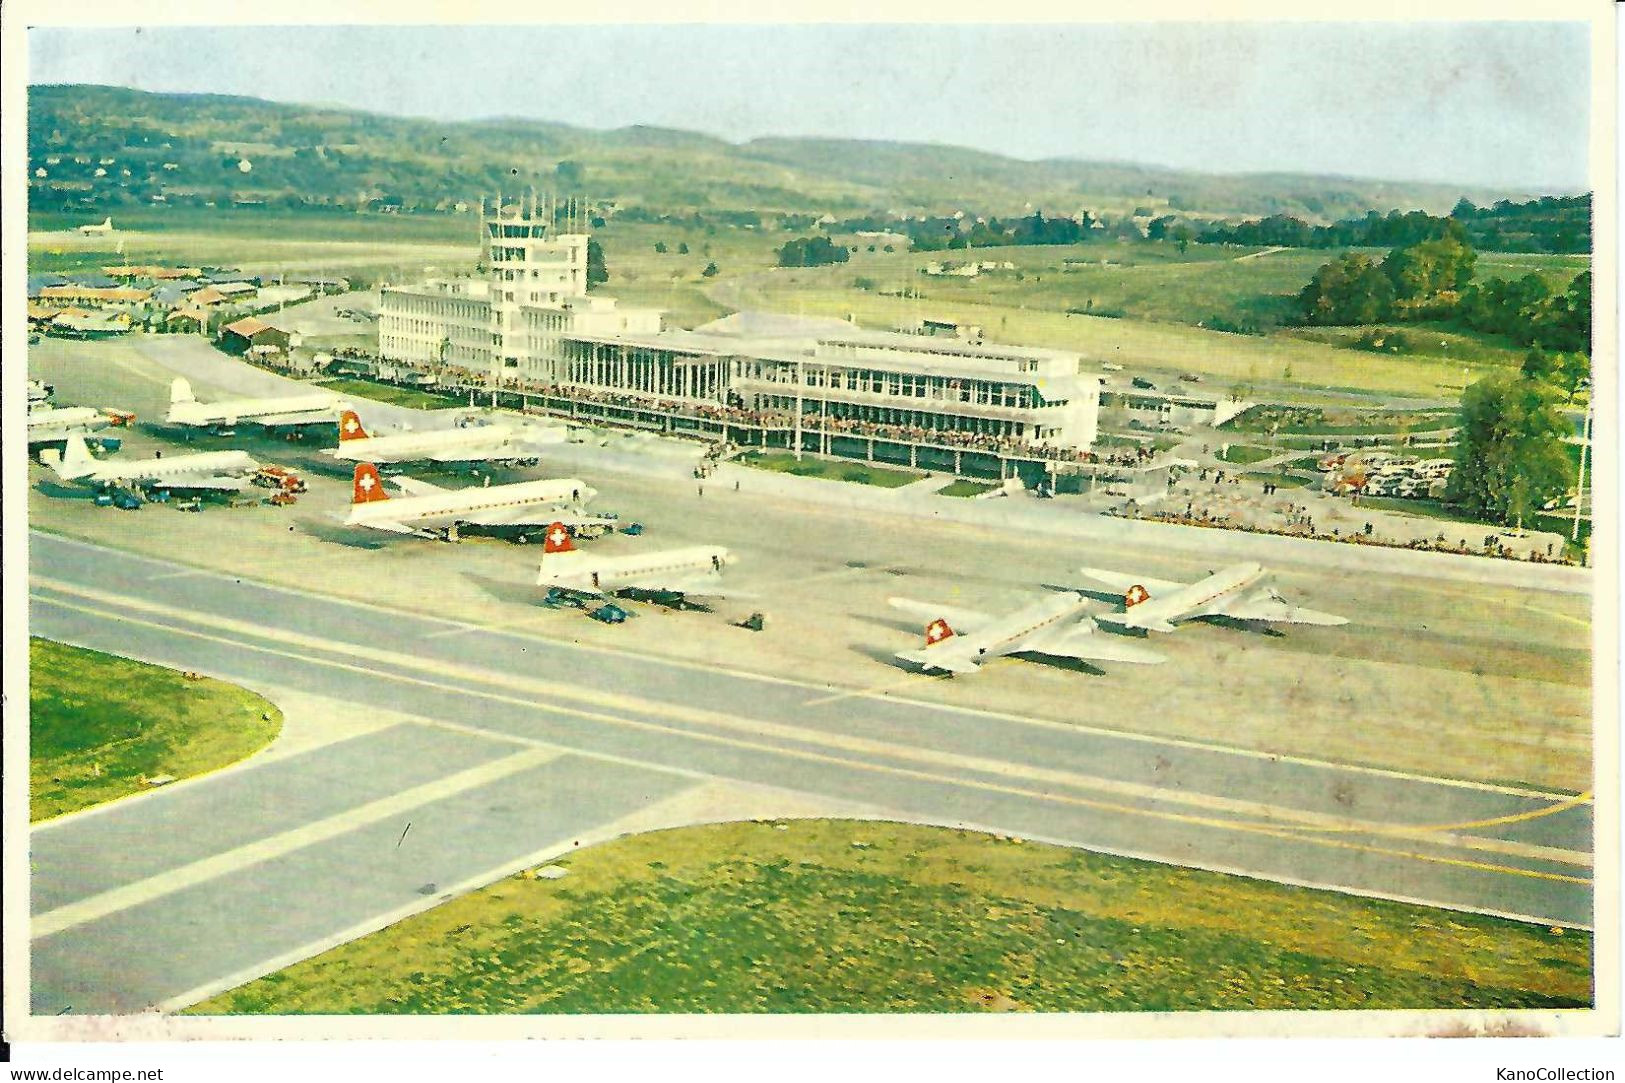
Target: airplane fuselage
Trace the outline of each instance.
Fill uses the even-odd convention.
[[[445,527],[467,521],[480,514],[508,509],[534,507],[541,513],[533,525],[544,526],[551,522],[559,506],[589,501],[597,492],[576,479],[549,479],[458,490],[418,496],[394,497],[384,501],[353,504],[346,522],[350,525],[367,525],[370,520],[405,523],[426,528]]]
[[[60,408],[36,408],[27,413],[28,436],[30,445],[64,441],[69,435],[90,433],[106,427],[112,422],[106,415],[96,409],[85,407],[64,407]]]
[[[979,656],[993,657],[1019,650],[1019,645],[1044,629],[1075,621],[1084,615],[1090,602],[1082,594],[1068,593],[1048,596],[973,633],[956,635],[944,645],[956,645],[962,651],[970,647]]]
[[[166,416],[166,423],[193,426],[228,425],[241,421],[254,422],[262,419],[311,414],[336,413],[341,401],[330,393],[286,397],[231,400],[212,403],[190,402],[172,403]]]
[[[1258,563],[1247,562],[1225,568],[1195,583],[1127,608],[1124,615],[1131,623],[1165,621],[1170,622],[1201,615],[1218,601],[1246,590],[1263,578],[1265,571]]]
[[[517,451],[524,445],[512,430],[490,426],[476,426],[417,433],[403,433],[355,439],[341,440],[336,448],[326,450],[332,457],[347,461],[394,463],[429,458],[441,453],[460,449],[489,448],[499,451],[512,447]],[[484,459],[498,456],[483,453],[468,455],[469,459]]]
[[[736,560],[726,548],[712,546],[696,546],[639,556],[606,559],[593,557],[572,560],[573,554],[557,554],[543,558],[538,585],[605,592],[629,588],[657,591],[661,589],[646,584],[668,577],[674,581],[696,572],[715,573]]]
[[[136,483],[151,484],[177,483],[201,475],[217,476],[244,473],[254,468],[254,461],[243,451],[218,451],[179,456],[173,458],[136,460],[99,467],[85,479],[98,484]]]

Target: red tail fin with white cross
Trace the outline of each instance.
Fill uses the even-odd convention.
[[[357,463],[354,471],[352,504],[360,504],[384,500],[388,499],[378,469],[373,463]]]
[[[556,522],[549,526],[544,537],[544,555],[571,552],[575,550],[570,533],[562,523]]]
[[[939,644],[956,635],[954,631],[945,619],[938,618],[931,621],[924,629],[925,646],[930,647]]]
[[[357,413],[352,410],[345,410],[340,413],[339,430],[339,439],[341,443],[345,441],[370,438],[368,434],[363,427]]]
[[[1124,602],[1125,609],[1133,607],[1147,601],[1152,597],[1150,593],[1143,585],[1135,584],[1125,593]]]

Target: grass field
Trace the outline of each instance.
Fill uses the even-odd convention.
[[[1271,448],[1247,444],[1230,444],[1223,446],[1216,456],[1221,460],[1239,465],[1249,465],[1272,457],[1278,453]]]
[[[244,758],[268,744],[281,731],[281,712],[262,697],[230,684],[206,678],[189,679],[179,672],[34,637],[30,642],[30,819],[36,822],[143,790],[145,778],[167,775],[179,779],[211,771]]]
[[[998,487],[991,483],[977,482],[964,479],[959,479],[936,491],[940,495],[954,497],[973,497],[993,490]]]
[[[1311,387],[1454,399],[1465,383],[1501,366],[1500,361],[1460,363],[1425,357],[1394,357],[1280,335],[1257,336],[1222,333],[1180,324],[1074,314],[974,301],[939,300],[928,289],[924,300],[842,288],[835,279],[821,285],[821,271],[784,270],[736,284],[734,294],[738,307],[848,318],[868,328],[906,327],[923,315],[981,326],[989,340],[1075,350],[1092,362],[1110,361],[1127,365],[1198,372],[1210,378],[1221,393],[1239,385],[1276,381]]]
[[[922,474],[869,465],[826,460],[810,457],[797,461],[792,452],[776,452],[764,453],[748,452],[737,459],[743,465],[801,476],[868,484],[883,488],[894,488],[922,479]]]
[[[86,236],[60,231],[81,223],[83,218],[59,215],[31,215],[28,256],[28,273],[93,270],[125,262],[239,268],[250,274],[316,273],[372,283],[377,280],[414,281],[433,274],[444,275],[471,270],[479,248],[473,216],[404,216],[298,213],[274,210],[185,209],[166,210],[136,209],[113,216],[117,230],[113,235]]]
[[[562,880],[508,879],[192,1007],[193,1014],[515,1014],[522,1013],[1139,1011],[1577,1007],[1591,1003],[1591,937],[1587,934],[1292,887],[948,829],[850,821],[719,824],[633,836],[568,855]]]
[[[355,378],[339,378],[323,382],[322,387],[340,395],[353,395],[396,406],[419,409],[444,409],[458,404],[458,400],[454,397],[429,393],[421,390]]]

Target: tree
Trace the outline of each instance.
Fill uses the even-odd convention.
[[[560,187],[567,191],[579,191],[584,185],[586,172],[584,167],[580,162],[568,160],[558,162],[555,168],[555,176]]]
[[[703,277],[715,277],[720,273],[716,262],[709,262],[701,272]]]
[[[653,245],[654,251],[658,254],[664,254],[668,252],[668,247],[664,241],[658,241]]]
[[[810,238],[797,238],[787,243],[777,251],[778,265],[782,267],[809,267],[848,262],[849,256],[846,246],[833,244],[828,237],[819,236]]]
[[[1556,370],[1556,359],[1536,345],[1527,352],[1519,370],[1526,379],[1535,380],[1546,380],[1552,377]]]
[[[690,250],[687,242],[680,242],[677,251],[679,255],[688,255]]]
[[[1540,382],[1520,375],[1502,374],[1485,378],[1468,387],[1462,398],[1461,424],[1454,468],[1446,497],[1479,514],[1507,523],[1520,523],[1534,509],[1564,495],[1574,483],[1574,465],[1564,448],[1564,439],[1573,429],[1558,408],[1553,391]]]
[[[604,284],[609,281],[610,276],[606,266],[602,249],[596,239],[589,238],[587,252],[586,284],[589,289],[595,286]]]
[[[1559,355],[1553,376],[1566,393],[1567,401],[1571,402],[1581,385],[1591,378],[1591,359],[1587,353],[1577,350]]]
[[[1392,280],[1374,260],[1362,254],[1347,254],[1339,259],[1323,265],[1299,296],[1299,305],[1307,322],[1314,324],[1355,324],[1376,323],[1388,318],[1393,309],[1395,294]]]

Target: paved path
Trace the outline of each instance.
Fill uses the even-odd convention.
[[[31,627],[38,634],[265,688],[292,687],[363,717],[386,711],[381,728],[341,731],[334,741],[33,828],[33,1011],[46,1013],[176,1008],[586,841],[615,834],[649,810],[717,782],[783,788],[835,803],[884,805],[890,816],[971,827],[1264,878],[1575,926],[1591,924],[1591,803],[1583,798],[1298,760],[1177,740],[1117,734],[568,644],[274,588],[37,533],[31,535]]]

